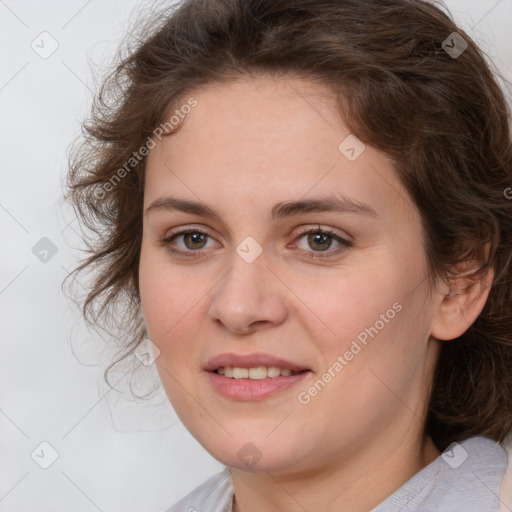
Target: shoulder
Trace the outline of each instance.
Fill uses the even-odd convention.
[[[508,458],[504,449],[497,442],[482,436],[475,436],[459,443],[452,443],[438,458],[415,475],[371,512],[390,512],[398,509],[404,512],[457,512],[461,510],[468,512],[498,512],[500,505],[500,494],[502,481],[508,464]]]
[[[234,492],[231,480],[229,469],[225,468],[222,472],[216,474],[204,482],[171,507],[163,512],[201,512],[206,510],[209,512],[231,512],[232,508],[232,501]]]

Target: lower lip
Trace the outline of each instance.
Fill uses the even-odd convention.
[[[272,395],[290,388],[304,379],[310,372],[306,371],[296,375],[273,377],[268,377],[264,379],[236,379],[222,376],[214,372],[207,372],[210,382],[215,390],[220,394],[231,399],[244,400],[260,400]]]

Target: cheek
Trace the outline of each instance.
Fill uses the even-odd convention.
[[[381,272],[375,265],[368,265],[374,270],[362,272],[358,269],[341,270],[337,276],[331,273],[318,277],[313,281],[290,277],[291,287],[299,298],[307,307],[298,316],[306,329],[311,333],[319,333],[318,340],[324,353],[342,353],[350,348],[351,341],[357,338],[362,344],[376,334],[389,330],[389,326],[396,322],[402,308],[402,303],[406,288],[403,277],[398,281],[393,269],[385,264]]]
[[[199,300],[201,286],[197,278],[175,268],[171,269],[166,259],[165,252],[148,246],[143,243],[141,250],[141,255],[139,269],[139,285],[142,308],[149,336],[151,340],[160,345],[161,350],[165,348],[167,340],[171,338],[178,325],[191,311],[195,302]]]
[[[424,292],[421,287],[412,294],[415,276],[419,268],[410,269],[410,274],[405,273],[398,260],[391,258],[381,258],[379,263],[365,266],[373,270],[360,273],[351,269],[336,279],[318,279],[313,286],[297,279],[292,288],[308,307],[300,314],[302,326],[321,355],[320,374],[327,372],[324,379],[330,382],[326,385],[336,396],[335,400],[353,404],[356,408],[374,404],[393,395],[382,382],[388,383],[391,388],[401,389],[406,386],[406,382],[413,378],[413,373],[425,350],[424,327],[420,317],[424,314],[421,297]],[[322,392],[327,408],[329,393]]]
[[[149,338],[160,347],[163,334],[168,327],[165,321],[166,315],[166,306],[169,290],[159,277],[159,273],[157,265],[151,265],[149,258],[141,256],[141,263],[139,269],[139,286],[142,309]]]
[[[204,323],[206,313],[207,295],[215,281],[193,269],[180,268],[170,265],[165,256],[165,251],[155,250],[150,247],[146,249],[143,244],[139,270],[139,285],[142,309],[149,338],[160,349],[160,354],[156,361],[156,366],[161,378],[164,388],[172,403],[179,408],[182,401],[187,399],[183,394],[183,386],[191,392],[195,387],[195,380],[199,371],[199,356],[200,330]]]
[[[142,251],[139,272],[139,285],[142,309],[146,325],[148,336],[161,352],[155,362],[163,387],[169,399],[178,412],[194,405],[187,402],[186,394],[182,393],[183,387],[188,390],[192,389],[193,376],[191,370],[193,364],[191,359],[194,353],[188,338],[192,333],[193,326],[190,322],[196,313],[193,288],[190,282],[186,283],[179,272],[169,272],[169,267],[156,255]]]

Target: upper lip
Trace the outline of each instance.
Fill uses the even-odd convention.
[[[306,366],[302,365],[264,353],[243,354],[225,353],[216,356],[209,360],[203,369],[209,371],[213,371],[219,368],[228,366],[232,367],[251,368],[259,366],[276,367],[283,369],[288,369],[295,371],[310,370]]]

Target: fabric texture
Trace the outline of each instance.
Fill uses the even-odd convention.
[[[416,474],[369,512],[498,512],[500,508],[500,491],[508,460],[505,450],[497,443],[483,436],[476,436],[459,443],[453,443],[435,460]],[[225,469],[207,480],[165,512],[231,512],[234,492],[229,469]]]

